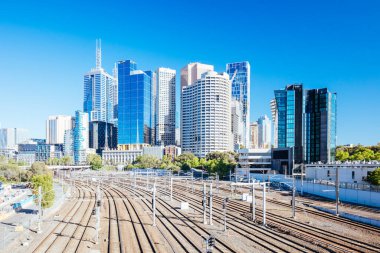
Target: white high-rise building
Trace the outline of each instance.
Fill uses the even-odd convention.
[[[244,135],[243,132],[243,126],[244,122],[243,122],[241,106],[241,102],[235,99],[232,99],[231,104],[231,118],[232,122],[231,123],[233,139],[232,137],[233,144],[232,142],[234,149],[239,149],[240,145],[244,145],[243,142]]]
[[[60,115],[56,115],[52,116],[49,116],[47,121],[46,122],[46,143],[49,144],[63,144],[64,142],[65,131],[73,128],[73,122],[74,120],[72,116]]]
[[[172,69],[166,68],[158,68],[156,72],[157,79],[156,100],[156,126],[155,124],[156,132],[156,145],[175,145],[175,131],[176,99],[176,71]]]
[[[192,153],[199,157],[205,157],[209,152],[218,151],[228,151],[232,150],[231,143],[231,86],[229,76],[225,73],[218,74],[218,72],[210,71],[200,76],[202,77],[190,85],[183,87],[182,96],[182,138],[181,143],[183,153]]]
[[[271,120],[266,116],[268,115],[263,115],[265,116],[260,117],[257,122],[258,124],[258,145],[260,149],[267,149],[271,148]]]
[[[0,131],[0,148],[5,149],[13,149],[17,150],[17,145],[26,141],[29,140],[29,132],[27,129],[19,128],[1,128]]]
[[[212,65],[204,64],[196,62],[197,63],[191,63],[182,68],[180,73],[181,77],[180,83],[181,87],[181,106],[180,111],[181,109],[180,118],[180,138],[178,142],[182,145],[183,133],[183,117],[184,113],[183,108],[183,99],[182,97],[183,89],[188,86],[194,83],[198,80],[201,79],[202,75],[203,74],[210,71],[214,71],[214,66]]]
[[[250,124],[250,135],[251,141],[250,139],[250,144],[253,150],[254,149],[258,149],[258,123],[255,121]]]

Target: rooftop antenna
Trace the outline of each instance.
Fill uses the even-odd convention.
[[[101,39],[97,39],[96,42],[96,69],[101,69]]]

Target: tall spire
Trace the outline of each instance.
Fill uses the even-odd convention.
[[[97,39],[96,42],[96,69],[101,69],[101,39]]]

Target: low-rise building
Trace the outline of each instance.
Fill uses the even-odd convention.
[[[135,161],[137,157],[142,155],[143,154],[143,150],[111,150],[107,149],[109,150],[103,150],[102,155],[102,159],[104,164],[120,165],[124,165],[131,164]]]
[[[164,150],[164,155],[166,155],[172,158],[171,159],[173,162],[174,160],[177,156],[181,155],[181,148],[173,145],[168,145],[170,146],[165,146],[163,152]]]
[[[306,178],[309,179],[320,180],[335,181],[336,179],[337,171],[338,169],[338,176],[339,182],[344,183],[365,183],[369,173],[380,167],[380,162],[372,161],[374,162],[350,162],[342,163],[338,162],[325,164],[321,163],[309,164],[305,165]]]
[[[144,147],[143,150],[143,155],[149,155],[161,160],[163,158],[164,152],[164,146],[154,146],[152,147]]]
[[[262,172],[267,172],[271,170],[271,149],[240,149],[238,150],[239,158],[237,172],[239,174],[244,174]]]

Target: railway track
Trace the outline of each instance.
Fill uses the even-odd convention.
[[[376,227],[358,222],[350,220],[345,218],[322,212],[314,210],[302,208],[303,207],[296,207],[296,211],[303,212],[324,218],[328,219],[330,221],[334,221],[348,225],[355,229],[359,228],[364,230],[368,232],[369,231],[370,231],[375,234],[380,236],[380,229]],[[290,208],[292,207],[291,204],[288,204],[280,201],[267,198],[266,200],[271,203]],[[219,190],[222,190],[226,192],[230,192],[230,189],[226,189],[225,187],[219,187]],[[258,196],[255,198],[262,199],[262,197]],[[242,194],[242,192],[238,190],[238,193]],[[244,188],[248,191],[250,189]]]
[[[359,252],[380,252],[380,247],[378,246],[365,244],[355,239],[346,237],[332,232],[328,232],[318,228],[291,220],[269,212],[267,212],[267,224],[273,229],[275,228],[285,233],[289,233],[299,238],[307,239],[310,243],[317,243],[322,246],[327,247],[327,249],[332,248],[335,250]],[[245,204],[234,201],[229,202],[229,208],[239,213],[244,214],[246,218],[250,207],[246,204]],[[214,201],[221,206],[223,199],[218,196],[214,196]],[[185,189],[182,191],[188,191],[188,189],[180,185],[176,185],[176,191],[179,188]],[[201,192],[197,189],[193,195],[201,196]],[[257,215],[262,215],[261,211],[257,209]],[[197,200],[191,197],[187,197],[187,199],[192,198],[193,202]]]
[[[91,203],[94,204],[94,201],[91,201],[92,197],[92,193],[86,189],[82,187],[77,187],[78,193],[78,200],[69,210],[63,218],[53,229],[46,237],[41,240],[38,244],[31,252],[75,252],[78,250],[81,243],[84,235],[88,228],[89,221],[91,217],[91,208],[90,210]]]
[[[256,245],[260,245],[267,252],[315,252],[316,248],[312,247],[308,248],[304,246],[302,241],[298,239],[298,242],[287,242],[288,238],[282,238],[277,235],[272,235],[267,231],[259,227],[255,227],[256,231],[254,234],[248,230],[244,221],[236,221],[233,226],[229,225],[230,229],[250,241]],[[193,223],[191,220],[166,202],[158,199],[157,201],[170,212],[173,213],[175,209],[180,216],[179,218],[177,214],[175,214],[178,218],[190,220]],[[201,208],[196,207],[197,213],[202,217],[202,212]],[[203,233],[209,234],[204,228],[200,226],[196,223],[197,227],[200,227]],[[133,190],[129,187],[127,187],[122,185],[117,185],[129,191]],[[139,190],[145,193],[137,193],[141,196],[144,196],[144,194],[151,194],[148,192],[143,190]],[[223,219],[220,213],[215,216],[221,220]],[[218,244],[224,244],[224,242],[217,240]],[[145,200],[147,203],[147,207],[149,207],[149,200]],[[236,251],[230,247],[230,252]],[[272,237],[272,242],[267,237]],[[194,224],[187,224],[187,226],[191,226]],[[225,252],[225,250],[221,250],[221,252]],[[220,222],[216,222],[218,223],[223,224]],[[175,198],[180,198],[176,196]],[[183,198],[179,200],[183,200]]]

